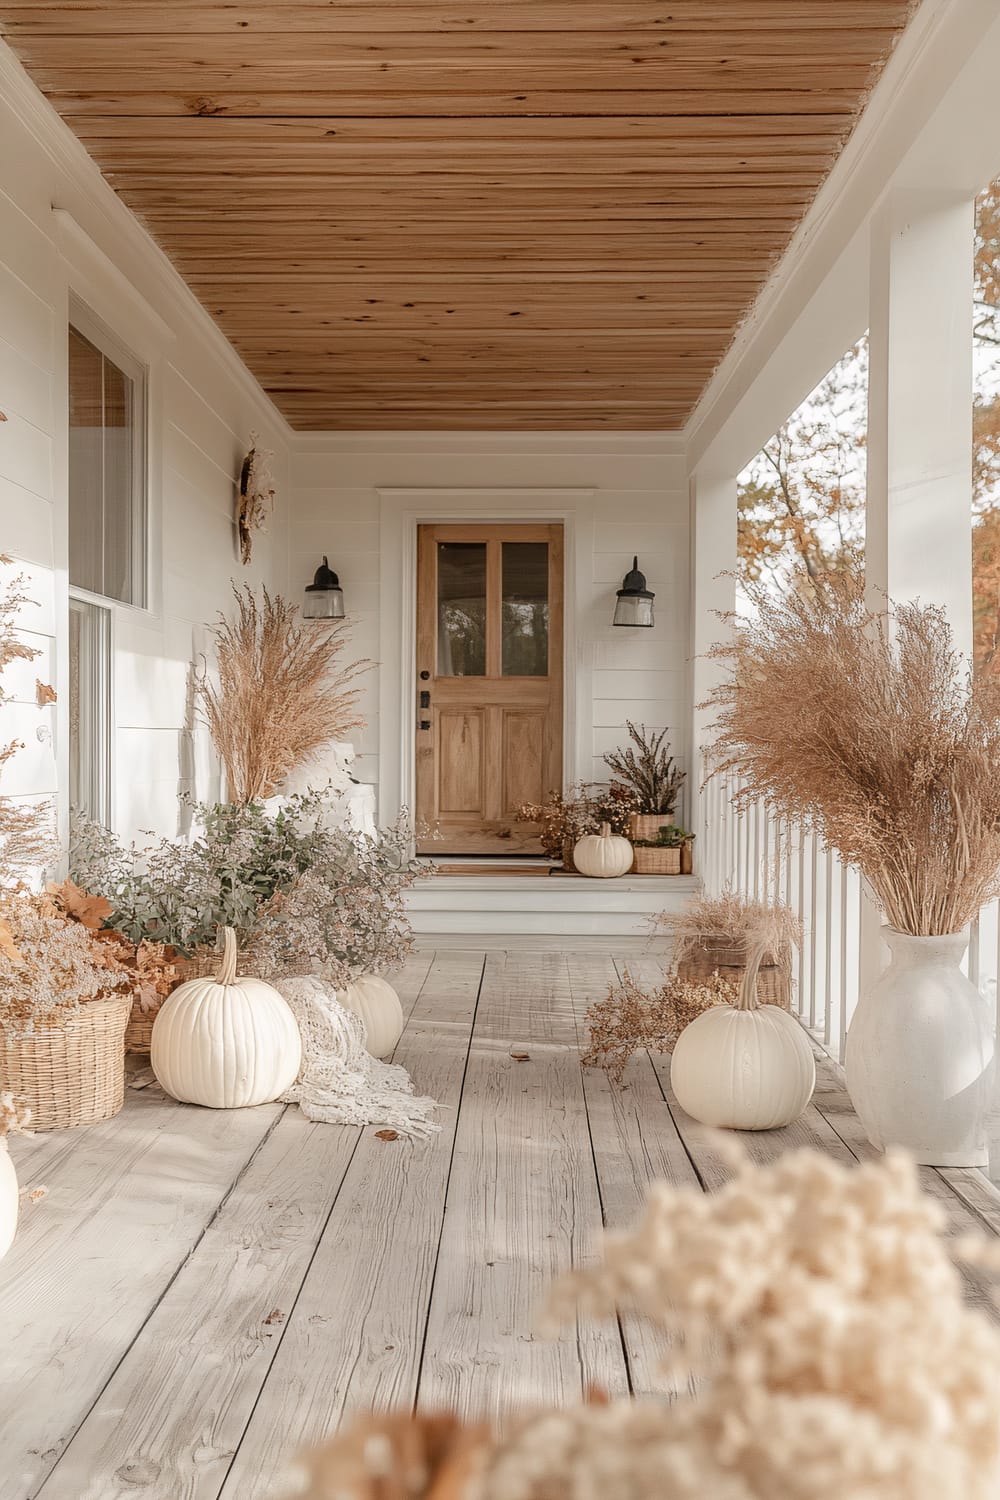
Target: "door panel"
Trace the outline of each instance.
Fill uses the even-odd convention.
[[[541,853],[535,832],[516,818],[518,806],[562,785],[562,630],[563,562],[561,525],[465,526],[420,526],[418,537],[417,635],[417,820],[431,832],[418,846],[428,853]]]

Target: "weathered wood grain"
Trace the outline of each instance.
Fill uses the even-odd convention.
[[[571,1403],[591,1385],[618,1394],[628,1386],[618,1327],[587,1324],[553,1339],[540,1339],[535,1332],[547,1289],[556,1276],[593,1259],[601,1227],[601,1211],[576,1044],[576,1026],[565,967],[560,955],[514,951],[488,954],[464,1092],[419,1391],[420,1406],[497,1416],[523,1405]]]
[[[412,1405],[415,1397],[429,1300],[433,1283],[467,1055],[483,968],[483,954],[456,952],[437,956],[395,1057],[411,1071],[418,1088],[432,1094],[441,1103],[441,1132],[423,1141],[380,1141],[371,1129],[363,1134],[282,1337],[267,1380],[221,1494],[229,1500],[267,1500],[281,1492],[285,1457],[330,1435],[344,1412]]]

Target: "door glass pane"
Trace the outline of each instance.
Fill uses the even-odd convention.
[[[544,542],[504,542],[502,557],[502,670],[504,676],[544,677],[548,675],[549,615],[548,579],[548,544]]]
[[[485,676],[486,669],[486,543],[438,543],[438,656],[437,671],[439,676]]]

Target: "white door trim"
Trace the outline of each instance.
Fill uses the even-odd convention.
[[[564,778],[568,782],[585,773],[592,757],[592,746],[584,741],[591,729],[577,709],[582,697],[577,645],[577,599],[589,584],[592,565],[595,489],[551,487],[497,488],[376,488],[380,503],[379,672],[379,819],[390,820],[401,805],[413,812],[415,796],[415,742],[417,678],[415,654],[417,529],[420,524],[533,522],[562,524],[564,531],[564,722],[563,745]]]

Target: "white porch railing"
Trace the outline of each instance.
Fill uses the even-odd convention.
[[[731,797],[740,784],[718,776],[703,791],[700,863],[706,891],[716,894],[726,886],[757,898],[775,894],[793,908],[802,922],[805,936],[796,962],[793,1004],[801,1020],[833,1056],[843,1062],[847,1028],[858,994],[861,977],[862,888],[860,878],[834,854],[822,850],[816,836],[773,817],[762,803],[754,803],[745,813],[736,812]],[[971,934],[966,971],[977,985],[995,984],[1000,967],[1000,911],[995,903],[984,909]]]

